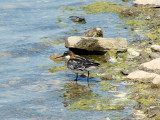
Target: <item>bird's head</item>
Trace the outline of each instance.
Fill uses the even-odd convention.
[[[64,57],[69,60],[70,59],[74,57],[75,56],[73,52],[71,51],[65,51],[63,55],[56,58]]]

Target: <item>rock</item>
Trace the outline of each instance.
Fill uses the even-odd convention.
[[[153,73],[146,72],[144,71],[139,70],[135,71],[129,74],[127,77],[128,80],[136,81],[143,82],[152,82],[153,84],[160,85],[160,75]]]
[[[138,16],[140,12],[136,9],[134,8],[127,8],[129,9],[124,9],[119,12],[119,16],[122,17],[127,17],[134,16]]]
[[[74,36],[70,36],[72,37],[67,37],[69,38],[65,41],[65,45],[67,48],[71,48],[84,49],[88,51],[106,51],[112,49],[117,50],[115,51],[120,51],[122,52],[127,50],[127,42],[126,38],[104,38],[96,37],[98,38],[94,37],[84,37]]]
[[[140,56],[141,56],[146,59],[147,58],[149,58],[149,53],[144,51],[142,51],[140,52]]]
[[[113,78],[114,77],[110,74],[102,76],[101,75],[101,79],[104,80],[112,80]]]
[[[151,48],[153,51],[160,52],[160,46],[158,45],[152,45]]]
[[[139,66],[139,70],[140,69],[147,71],[151,71],[156,73],[160,73],[160,58],[156,58],[158,59],[154,59],[148,62],[144,63]]]
[[[160,58],[160,54],[153,52],[151,53],[150,53],[149,57],[152,59]]]
[[[135,71],[131,73],[127,76],[127,79],[135,81],[144,82],[151,82],[157,75],[158,74],[146,72],[141,70],[136,70],[138,71]]]
[[[85,32],[83,36],[86,37],[103,37],[103,32],[101,28],[99,27],[95,27]]]
[[[160,6],[160,1],[158,0],[135,0],[134,3],[134,4],[139,5],[149,5]]]
[[[125,69],[120,72],[124,75],[127,75],[132,72],[135,71],[135,68],[127,68],[129,69]]]
[[[74,22],[79,23],[84,23],[82,24],[86,23],[85,18],[83,17],[73,16],[71,16],[68,18]]]
[[[127,50],[129,54],[127,57],[128,58],[134,58],[139,56],[141,54],[132,48],[128,48]]]
[[[152,81],[153,84],[160,85],[160,75],[157,75]]]

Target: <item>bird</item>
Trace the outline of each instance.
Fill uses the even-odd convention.
[[[76,77],[75,81],[77,82],[78,78],[78,74],[81,74],[88,73],[87,82],[89,82],[89,78],[90,72],[91,71],[99,66],[101,64],[93,62],[87,59],[82,57],[76,56],[75,55],[72,51],[65,51],[62,56],[56,57],[58,58],[63,57],[67,59],[68,60],[67,63],[67,68],[71,70],[72,72],[76,73]]]

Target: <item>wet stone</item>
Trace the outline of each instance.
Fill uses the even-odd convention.
[[[86,22],[84,17],[72,16],[70,16],[69,19],[76,23],[81,23],[85,24]]]
[[[101,28],[99,27],[96,27],[92,28],[89,30],[85,32],[83,36],[86,37],[103,37],[103,32]]]

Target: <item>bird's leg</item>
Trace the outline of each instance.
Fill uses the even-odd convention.
[[[75,80],[77,84],[78,74],[78,73],[76,73],[76,79]]]
[[[88,75],[87,80],[88,86],[89,88],[89,72],[88,70]]]
[[[89,84],[89,70],[88,73],[87,81]]]

